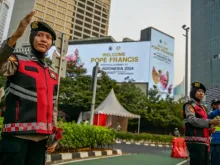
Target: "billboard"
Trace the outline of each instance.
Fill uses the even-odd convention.
[[[132,79],[136,82],[140,82],[144,83],[149,81],[149,60],[150,46],[150,42],[127,42],[123,43],[113,43],[97,44],[75,45],[69,45],[68,49],[67,58],[73,60],[78,67],[82,67],[87,69],[87,75],[92,75],[92,70],[96,63],[96,62],[100,62],[99,63],[100,70],[105,71],[109,77],[119,82],[124,82],[125,78]],[[53,47],[48,51],[48,56],[52,56],[52,55],[57,53],[55,47]]]
[[[149,89],[152,88],[157,88],[161,96],[164,97],[168,94],[173,97],[174,74],[174,38],[171,37],[155,29],[151,28],[151,44],[150,53],[149,82]]]

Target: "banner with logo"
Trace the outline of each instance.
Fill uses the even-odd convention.
[[[76,45],[69,45],[68,50],[67,57],[66,55],[67,60],[71,60],[74,61],[77,67],[82,67],[87,69],[87,74],[92,76],[92,70],[96,63],[96,62],[100,62],[99,63],[100,70],[105,71],[109,77],[119,82],[123,82],[127,79],[134,80],[134,82],[149,82],[149,60],[150,46],[150,42],[127,42],[123,43],[116,43],[98,44]],[[51,56],[57,52],[54,46],[48,51],[48,56]]]
[[[171,37],[163,33],[152,28],[151,33],[150,63],[150,67],[149,72],[150,70],[149,77],[149,89],[153,88],[157,88],[157,89],[163,98],[164,97],[168,94],[173,97],[174,74],[174,38]]]

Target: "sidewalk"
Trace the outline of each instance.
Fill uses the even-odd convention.
[[[108,149],[110,150],[98,151],[81,152],[67,153],[52,154],[47,156],[47,161],[45,162],[49,163],[59,161],[63,161],[75,159],[79,159],[90,158],[106,156],[118,155],[122,155],[122,151],[119,149],[114,149],[112,150]]]

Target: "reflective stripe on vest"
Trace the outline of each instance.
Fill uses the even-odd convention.
[[[17,131],[15,132],[24,131],[29,131],[46,132],[52,132],[52,123],[48,123],[47,125],[47,123],[39,122],[33,122],[29,123],[17,123],[3,124],[3,128],[2,126],[3,132],[13,132]]]
[[[215,131],[219,131],[220,133],[220,127],[218,126],[216,126],[215,129]]]
[[[215,127],[215,131],[219,131],[220,133],[220,126],[215,126],[214,129]],[[218,116],[213,119],[220,119],[220,116]]]
[[[5,91],[6,95],[5,93],[6,98],[8,94],[11,93],[22,98],[32,101],[37,102],[37,93],[26,89],[17,85],[16,85],[12,83],[10,83],[10,85]],[[53,96],[53,103],[55,103],[57,98],[57,96]]]
[[[187,141],[196,142],[204,142],[204,143],[208,142],[209,139],[205,137],[201,137],[191,136],[185,136],[185,140]]]
[[[35,102],[37,102],[37,97],[33,97],[26,95],[11,88],[10,87],[9,91],[6,96],[6,98],[8,94],[11,93],[24,99],[29,100]]]

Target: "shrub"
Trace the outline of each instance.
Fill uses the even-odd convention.
[[[149,141],[157,143],[159,142],[166,143],[171,143],[173,137],[168,135],[159,135],[146,133],[142,133],[139,135],[127,132],[117,132],[114,130],[105,128],[105,127],[86,125],[77,124],[73,122],[71,123],[64,122],[60,121],[57,125],[63,129],[63,137],[59,144],[58,148],[62,150],[75,150],[82,148],[89,148],[91,149],[95,147],[101,147],[108,146],[114,144],[115,139],[126,140],[131,141],[129,140],[142,141]],[[2,128],[3,118],[0,118],[0,131]]]
[[[142,141],[148,141],[157,143],[161,142],[159,143],[171,143],[172,141],[173,136],[167,135],[159,135],[155,134],[143,133],[139,134],[139,135],[131,133],[125,132],[117,132],[116,134],[116,138],[122,140],[126,140],[131,141],[129,140]]]
[[[93,148],[97,146],[101,146],[102,147],[105,145],[110,145],[114,143],[115,135],[115,131],[113,130],[102,127],[86,125],[82,125],[73,123],[67,123],[61,122],[57,125],[63,129],[63,137],[59,144],[59,148],[67,150],[73,149],[75,150],[80,148],[84,148],[88,147],[89,148]]]

